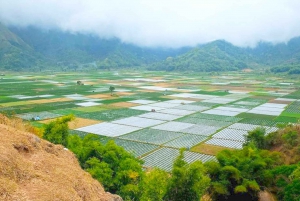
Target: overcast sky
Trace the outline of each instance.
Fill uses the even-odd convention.
[[[153,46],[172,47],[191,46],[219,39],[223,39],[239,46],[253,46],[260,41],[267,41],[275,43],[282,42],[286,42],[293,37],[300,36],[300,0],[105,0],[0,0],[0,21],[6,24],[21,26],[33,25],[47,29],[58,28],[66,31],[96,34],[104,38],[116,37],[127,43],[133,43],[142,46]]]

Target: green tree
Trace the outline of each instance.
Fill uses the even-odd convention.
[[[140,184],[140,190],[141,194],[140,201],[163,201],[163,199],[167,192],[167,189],[168,181],[170,177],[168,173],[162,170],[158,169],[154,169],[147,173]]]
[[[44,128],[43,138],[55,144],[61,144],[67,147],[68,143],[68,139],[69,131],[68,122],[74,119],[74,117],[73,115],[69,115],[57,119],[54,121],[50,122],[50,123],[45,125]]]
[[[272,177],[269,173],[269,171],[280,163],[281,159],[279,154],[275,152],[270,152],[265,150],[261,150],[252,145],[244,147],[242,150],[232,150],[234,151],[227,150],[221,151],[217,156],[217,162],[211,162],[204,164],[207,168],[210,177],[212,181],[209,190],[209,192],[212,196],[214,200],[257,200],[258,194],[262,186],[266,186],[271,183]]]
[[[115,91],[115,87],[111,86],[110,85],[109,89],[111,93],[112,96],[114,89]]]
[[[69,146],[70,150],[74,151],[80,162],[83,168],[87,171],[96,179],[101,182],[106,190],[112,193],[118,194],[126,200],[130,200],[137,199],[139,195],[139,190],[138,183],[142,180],[144,173],[142,169],[142,161],[136,158],[121,147],[115,144],[114,141],[110,141],[103,145],[99,140],[99,136],[90,134],[81,139],[74,136],[70,136],[69,141]]]
[[[183,159],[184,155],[183,156],[184,150],[180,149],[180,154],[173,164],[172,175],[168,185],[167,195],[166,193],[165,199],[171,201],[199,201],[201,197],[209,186],[210,180],[206,173],[205,167],[203,165],[199,160],[191,164],[186,163]]]
[[[265,128],[261,127],[259,127],[253,130],[248,132],[248,135],[246,135],[245,140],[244,146],[251,145],[249,144],[254,144],[257,148],[262,149],[266,148],[266,142],[265,135],[266,133]]]

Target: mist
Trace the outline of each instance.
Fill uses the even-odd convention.
[[[5,24],[22,27],[33,26],[39,27],[45,29],[57,29],[74,33],[94,34],[102,38],[111,38],[118,37],[122,42],[131,43],[139,46],[156,47],[167,47],[176,48],[184,46],[193,46],[220,39],[225,40],[235,45],[245,47],[247,46],[254,47],[258,42],[263,41],[274,43],[286,42],[292,38],[300,35],[300,1],[296,0],[266,0],[262,1],[254,0],[245,0],[241,1],[231,0],[191,0],[187,1],[177,0],[166,0],[162,1],[154,0],[126,0],[128,1],[114,0],[106,1],[98,0],[0,0],[0,21]]]

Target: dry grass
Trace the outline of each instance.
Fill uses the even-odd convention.
[[[91,125],[103,122],[101,121],[93,120],[89,119],[79,118],[76,117],[75,119],[70,122],[68,122],[69,129],[75,129]],[[49,120],[38,121],[41,123],[47,124],[51,122],[52,121],[57,120],[55,119],[47,119]]]
[[[34,134],[40,137],[42,137],[42,130],[38,128],[33,127],[33,126],[29,124],[31,123],[25,122],[21,119],[16,117],[13,117],[9,118],[2,114],[0,114],[0,124],[8,126],[16,129],[20,131],[29,132]]]
[[[223,150],[233,150],[233,149],[217,146],[205,144],[203,143],[201,144],[196,146],[191,149],[191,151],[197,152],[210,155],[217,155],[217,153]]]
[[[119,102],[117,103],[109,104],[110,106],[123,108],[127,108],[140,105],[140,104],[133,103],[127,102]]]
[[[55,98],[51,99],[44,99],[36,100],[26,101],[29,102],[31,104],[38,104],[49,103],[62,102],[73,101],[73,99],[67,98]]]
[[[17,106],[24,105],[33,104],[28,101],[18,101],[16,102],[11,102],[5,103],[1,103],[0,106],[7,107]]]
[[[105,192],[102,186],[87,173],[81,169],[75,156],[70,151],[66,150],[60,145],[54,145],[46,141],[41,139],[34,135],[3,124],[0,124],[0,186],[0,200],[13,201],[21,201],[25,200],[38,201],[58,200],[69,201],[113,201],[122,200],[108,193]]]

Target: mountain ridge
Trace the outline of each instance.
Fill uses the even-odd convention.
[[[222,40],[218,40],[193,47],[185,47],[177,49],[139,47],[132,44],[128,44],[121,42],[118,38],[106,39],[102,39],[96,36],[78,33],[63,32],[58,30],[45,30],[35,27],[27,27],[23,28],[13,27],[6,27],[0,23],[0,38],[1,42],[0,59],[0,69],[5,70],[33,70],[56,69],[62,70],[93,69],[107,69],[114,68],[142,67],[151,70],[182,71],[223,71],[240,70],[246,68],[262,68],[279,67],[289,65],[291,70],[300,63],[300,37],[293,38],[287,43],[272,44],[267,42],[261,42],[254,48],[249,48],[237,47],[226,41]]]

